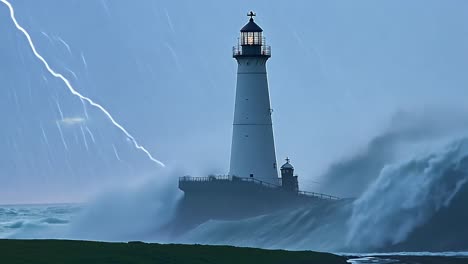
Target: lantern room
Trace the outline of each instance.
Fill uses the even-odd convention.
[[[249,22],[239,31],[241,32],[239,41],[237,46],[234,46],[233,51],[233,57],[246,56],[263,56],[270,57],[271,53],[270,47],[265,44],[265,39],[263,36],[263,31],[261,27],[256,24],[253,17],[257,15],[252,11],[248,13],[249,18],[250,16]]]
[[[253,17],[256,15],[252,11],[247,15],[251,17],[249,21],[241,30],[240,46],[251,45],[260,45],[260,47],[263,43],[263,39],[262,34],[263,30],[255,23]]]

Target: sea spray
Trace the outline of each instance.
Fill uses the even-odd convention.
[[[446,108],[442,109],[436,108],[416,110],[411,112],[401,111],[394,114],[385,130],[370,139],[368,144],[358,149],[348,157],[338,160],[331,164],[324,174],[320,178],[321,183],[318,187],[320,192],[328,193],[343,197],[358,197],[367,190],[370,185],[376,180],[382,169],[386,166],[407,159],[411,159],[419,151],[429,146],[442,146],[455,138],[464,136],[468,130],[468,119],[466,119],[467,110],[463,109]]]
[[[158,234],[158,230],[168,222],[172,217],[178,200],[182,194],[177,188],[177,180],[176,173],[170,173],[166,175],[160,175],[137,186],[131,187],[123,187],[103,194],[85,205],[83,210],[73,221],[67,236],[76,239],[115,241],[143,240],[148,241],[159,241],[162,239]]]
[[[361,250],[370,250],[377,249],[403,242],[415,228],[427,222],[431,216],[437,213],[441,208],[450,206],[450,202],[467,181],[468,177],[468,139],[462,139],[451,144],[442,150],[418,157],[399,164],[389,165],[384,168],[377,179],[358,200],[354,201],[352,216],[348,222],[349,230],[347,237],[347,246],[352,249]]]
[[[100,195],[83,204],[58,205],[10,206],[0,207],[0,238],[45,239],[69,239],[111,241],[123,241],[138,240],[163,242],[164,238],[160,229],[166,225],[172,218],[177,202],[182,194],[177,188],[177,173],[162,174],[129,186],[130,182],[117,183],[117,187],[110,189],[103,189]]]

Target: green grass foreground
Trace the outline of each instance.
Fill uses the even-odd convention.
[[[257,264],[261,263],[276,264],[342,264],[346,263],[346,259],[332,254],[307,251],[266,250],[250,248],[241,248],[226,246],[187,245],[169,244],[151,244],[138,242],[122,243],[111,243],[84,241],[56,240],[0,240],[0,263],[5,264],[33,264],[59,264],[78,264],[109,263],[116,264],[122,263],[183,264],[211,263],[216,264]]]

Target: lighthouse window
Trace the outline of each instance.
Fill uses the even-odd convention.
[[[241,45],[262,45],[262,32],[242,32],[241,37]]]
[[[253,45],[254,43],[254,33],[252,32],[248,32],[247,40],[247,44],[249,45]]]
[[[255,32],[254,35],[254,41],[256,45],[262,45],[262,41],[261,39],[262,33],[260,32]]]
[[[249,33],[252,33],[250,32],[243,32],[242,35],[242,43],[240,44],[245,45],[249,45]]]

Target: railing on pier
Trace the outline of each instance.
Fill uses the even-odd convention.
[[[188,176],[184,176],[179,178],[179,182],[212,182],[216,181],[237,182],[249,182],[273,189],[279,189],[283,186],[267,182],[254,178],[248,177],[248,178],[229,175],[219,175],[217,176],[195,177]],[[311,197],[327,200],[340,200],[341,198],[334,196],[320,193],[304,191],[298,191],[296,194]],[[281,183],[281,179],[278,179],[278,182]]]
[[[247,178],[228,175],[220,175],[218,176],[196,177],[187,176],[181,177],[179,178],[179,182],[183,181],[194,182],[202,182],[223,181],[228,181],[233,182],[237,181],[244,182],[250,182],[261,185],[266,187],[275,189],[276,188],[280,188],[281,186],[267,182],[254,178]]]
[[[318,198],[322,199],[335,200],[340,200],[341,198],[334,196],[320,193],[304,191],[298,191],[298,194],[301,195],[309,196]]]

